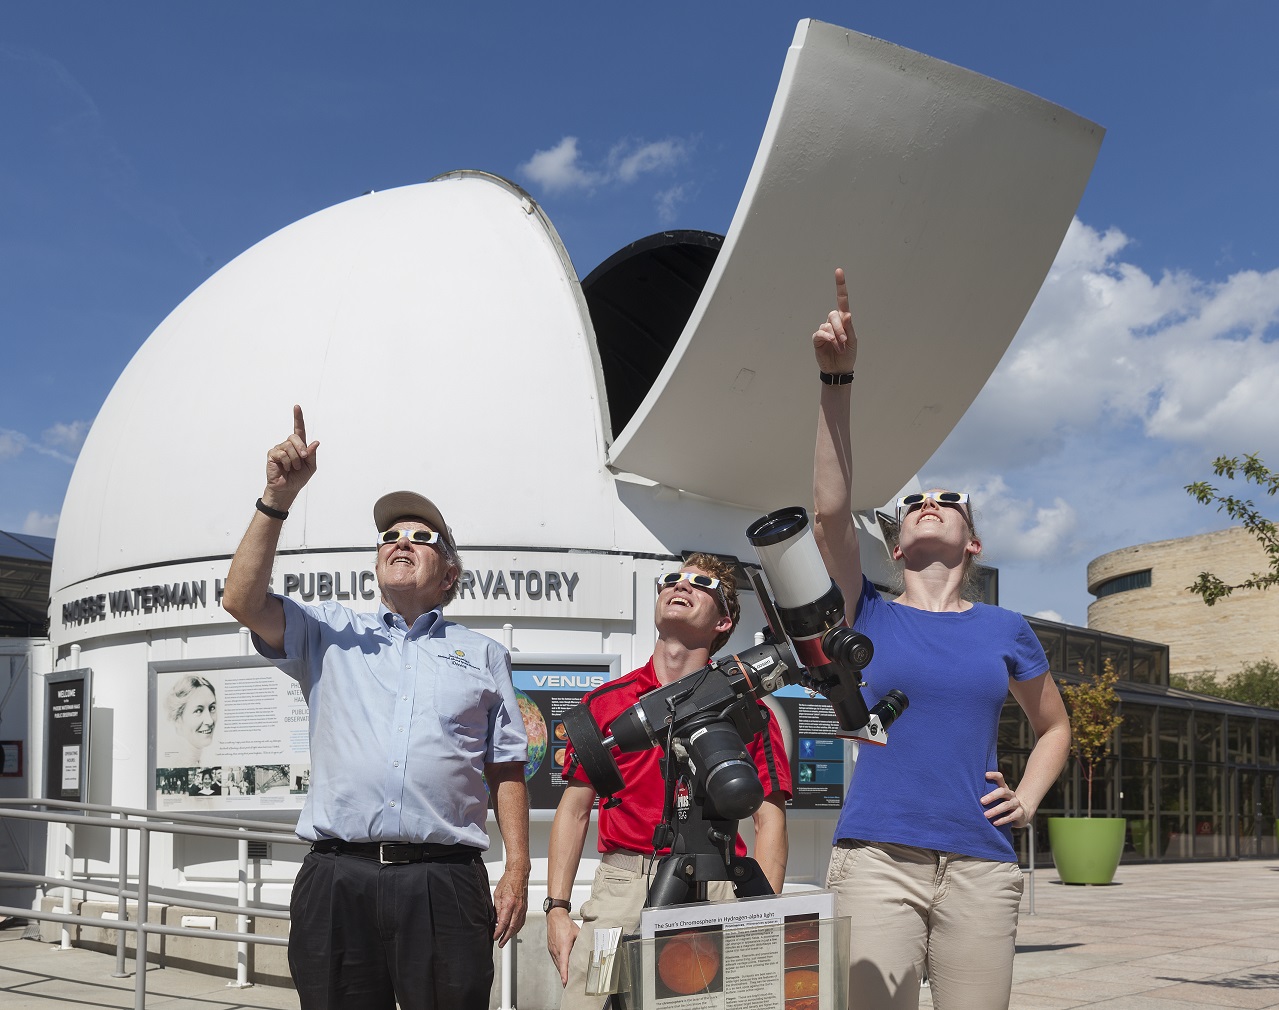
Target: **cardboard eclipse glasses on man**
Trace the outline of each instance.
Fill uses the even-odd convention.
[[[422,495],[408,491],[395,491],[387,494],[378,499],[374,506],[373,513],[375,528],[379,531],[378,544],[397,543],[401,537],[406,537],[414,544],[433,544],[441,537],[451,550],[457,549],[452,533],[437,506]],[[431,527],[431,531],[399,531],[394,528],[397,522],[406,519],[417,520]]]

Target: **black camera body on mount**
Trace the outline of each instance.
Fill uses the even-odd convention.
[[[662,745],[668,755],[685,756],[692,777],[695,794],[706,796],[716,816],[735,821],[751,816],[765,800],[755,765],[745,750],[745,743],[766,728],[770,713],[758,701],[788,683],[798,683],[799,667],[786,645],[765,644],[719,660],[671,684],[650,691],[612,721],[605,738],[583,703],[564,714],[564,725],[579,762],[598,793],[609,798],[621,790],[623,782],[611,750],[629,754]]]

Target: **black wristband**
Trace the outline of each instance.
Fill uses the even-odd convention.
[[[819,371],[819,375],[821,382],[827,385],[843,385],[850,384],[854,378],[854,372],[851,371],[843,373],[830,373],[823,371]]]
[[[288,511],[282,511],[271,507],[265,504],[260,496],[256,502],[256,508],[264,514],[272,518],[282,521],[287,520],[289,513]]]

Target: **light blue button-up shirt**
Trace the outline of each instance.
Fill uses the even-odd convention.
[[[285,609],[285,647],[282,655],[254,635],[256,650],[299,684],[310,709],[311,785],[296,833],[305,840],[335,838],[350,842],[399,841],[463,844],[487,849],[490,841],[485,827],[488,798],[482,774],[485,763],[526,762],[527,740],[512,681],[510,653],[497,642],[443,618],[438,609],[421,616],[410,629],[402,618],[381,605],[375,614],[355,612],[332,601],[311,607],[278,596]]]

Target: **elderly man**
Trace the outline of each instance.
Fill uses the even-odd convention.
[[[706,667],[713,653],[727,643],[740,614],[732,565],[710,554],[692,554],[679,573],[672,573],[659,582],[655,619],[658,636],[654,654],[646,665],[589,693],[583,700],[601,730],[645,693]],[[591,897],[582,907],[582,930],[621,927],[624,933],[635,932],[646,899],[646,863],[653,861],[654,828],[662,821],[665,791],[660,748],[616,756],[624,787],[618,795],[622,803],[610,808],[599,804],[598,835],[601,860],[593,882]],[[597,796],[569,747],[564,771],[569,784],[559,803],[552,827],[548,860],[547,945],[565,986],[560,1010],[599,1010],[605,997],[587,995],[584,988],[593,945],[591,932],[579,942],[579,927],[571,920],[569,899]],[[788,850],[784,807],[791,788],[790,772],[778,723],[774,718],[747,746],[764,788],[765,801],[755,815],[756,859],[775,893],[783,888]],[[714,881],[707,890],[711,899],[732,898],[732,884]],[[745,847],[738,838],[738,854],[745,854]]]
[[[523,776],[527,742],[513,687],[509,654],[500,644],[442,618],[441,610],[455,595],[461,567],[451,532],[435,504],[411,491],[385,495],[374,506],[381,605],[376,613],[358,613],[332,602],[309,607],[268,592],[274,553],[290,507],[316,469],[317,442],[307,443],[302,408],[294,407],[294,434],[268,452],[265,489],[228,574],[223,607],[252,631],[257,650],[300,684],[310,710],[311,779],[297,834],[312,845],[292,889],[289,964],[304,1010],[392,1010],[487,1009],[492,981],[492,940],[504,945],[524,925],[529,871],[527,794]],[[505,870],[491,899],[482,852],[490,844],[485,826],[488,794],[492,795],[506,854]]]

